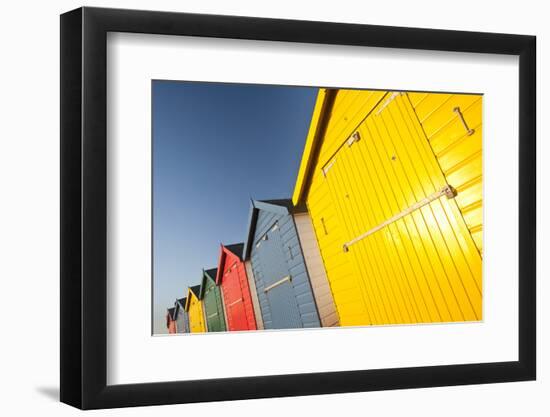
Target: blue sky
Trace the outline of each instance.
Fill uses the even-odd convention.
[[[188,286],[199,284],[202,268],[216,267],[220,243],[236,243],[245,240],[250,198],[259,199],[288,198],[292,193],[317,93],[317,88],[171,81],[153,81],[153,250],[154,334],[166,333],[165,322],[166,308],[173,306],[174,299],[184,297]]]

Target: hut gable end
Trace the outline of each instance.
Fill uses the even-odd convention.
[[[250,258],[260,307],[265,328],[319,327],[320,323],[318,314],[294,221],[293,214],[295,210],[290,199],[279,200],[252,201],[252,209],[257,212],[250,216],[251,220],[248,239],[244,255]],[[291,296],[273,299],[278,290],[271,295],[267,295],[273,283],[283,279],[288,279],[291,287]]]

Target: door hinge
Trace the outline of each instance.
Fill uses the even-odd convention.
[[[379,115],[383,112],[388,105],[396,98],[401,95],[403,95],[406,93],[402,92],[393,92],[389,97],[381,106],[378,110],[376,114]]]
[[[322,168],[323,175],[326,177],[328,172],[332,167],[335,163],[336,161],[336,157],[333,158],[333,159]]]
[[[264,289],[264,293],[266,293],[274,288],[278,287],[279,286],[288,281],[289,282],[291,282],[291,276],[289,275],[270,285]]]
[[[232,302],[228,305],[228,307],[232,307],[234,305],[239,303],[243,301],[243,299],[241,298],[238,299]]]
[[[357,131],[356,131],[348,138],[347,143],[348,147],[350,147],[356,142],[360,141],[361,137],[359,132]]]
[[[417,202],[385,221],[364,233],[345,243],[344,242],[343,248],[344,252],[348,252],[350,246],[362,240],[385,227],[413,212],[444,196],[445,196],[449,199],[453,198],[457,195],[457,191],[451,186],[447,184],[438,191]]]

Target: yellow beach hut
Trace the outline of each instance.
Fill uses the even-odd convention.
[[[342,326],[482,320],[482,96],[469,94],[411,93],[389,91],[319,89],[293,195],[294,205],[306,203],[313,225]]]
[[[187,300],[186,302],[185,309],[188,314],[189,320],[189,328],[191,333],[201,333],[206,332],[206,327],[203,310],[202,302],[200,298],[200,285],[196,285],[188,288]]]

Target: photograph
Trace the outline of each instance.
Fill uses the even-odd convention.
[[[152,165],[152,243],[153,335],[399,325],[483,321],[483,286],[482,265],[483,243],[483,94],[479,92],[404,91],[372,89],[251,84],[156,79],[151,81]]]
[[[550,26],[543,2],[528,0],[496,8],[492,3],[467,0],[451,7],[439,0],[377,2],[209,0],[193,1],[103,0],[47,2],[5,2],[2,23],[2,173],[1,259],[3,331],[1,416],[71,417],[93,409],[93,416],[161,417],[176,414],[224,417],[338,416],[357,410],[376,417],[549,416],[550,362],[543,357],[550,346],[550,278],[550,220],[543,214],[550,211],[550,162],[550,118],[541,116],[541,108],[550,109],[550,82],[543,83],[550,61]],[[15,319],[27,299],[38,314],[31,329]]]

